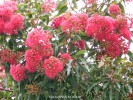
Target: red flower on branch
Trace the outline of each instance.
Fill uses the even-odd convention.
[[[24,80],[26,78],[25,69],[24,67],[19,64],[17,65],[11,65],[10,69],[10,73],[14,80],[18,82]]]
[[[62,73],[62,71],[64,68],[63,63],[57,58],[52,56],[48,59],[45,59],[44,62],[43,67],[45,71],[45,75],[49,78],[52,79],[56,77],[61,71]]]

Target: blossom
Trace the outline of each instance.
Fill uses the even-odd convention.
[[[107,45],[105,52],[107,56],[114,58],[118,57],[121,53],[121,51],[119,45],[109,45],[108,47]]]
[[[3,63],[7,62],[11,64],[16,64],[17,63],[19,58],[21,57],[22,53],[20,52],[13,52],[15,51],[4,49],[6,50],[2,50],[0,53],[1,59],[2,64]]]
[[[49,58],[44,60],[44,62],[43,67],[45,71],[45,75],[49,78],[52,79],[56,77],[61,71],[62,73],[62,71],[64,68],[63,63],[57,58],[52,56]]]
[[[68,13],[64,14],[55,18],[53,18],[51,26],[53,26],[51,27],[56,29],[60,27],[62,22],[66,20],[70,17],[70,14],[66,14]]]
[[[74,14],[69,17],[69,19],[65,20],[61,23],[61,27],[62,31],[71,31],[69,32],[74,31],[75,32],[84,31],[87,23],[88,15],[84,13],[79,13],[81,14]]]
[[[69,53],[64,53],[59,56],[62,58],[62,59],[64,63],[68,63],[69,60],[72,60],[72,58]]]
[[[86,32],[87,36],[89,36],[95,38],[100,41],[102,41],[107,33],[109,33],[113,31],[114,27],[113,22],[114,24],[114,19],[108,16],[104,16],[106,17],[99,15],[94,15],[89,18],[88,19],[87,23]]]
[[[18,34],[18,32],[16,31],[23,29],[23,27],[24,17],[20,14],[14,14],[13,16],[12,14],[10,21],[6,23],[5,22],[4,33],[12,35],[14,34]]]
[[[78,48],[80,49],[78,50],[82,50],[85,49],[85,41],[83,40],[78,40],[77,43],[76,41],[74,45]]]
[[[61,25],[61,29],[63,32],[70,31],[71,31],[72,25],[71,25],[69,20],[66,20],[62,22]]]
[[[124,30],[120,30],[121,37],[122,35],[125,39],[130,40],[131,38],[131,32],[127,29],[122,29]]]
[[[97,54],[96,56],[96,60],[101,60],[104,55],[105,54]]]
[[[51,33],[50,33],[47,31],[41,30],[43,29],[34,28],[36,29],[32,29],[28,34],[28,36],[26,40],[26,44],[28,47],[35,48],[41,45],[45,45],[51,43],[49,41],[52,37]]]
[[[86,35],[90,37],[91,37],[95,36],[93,35],[97,33],[99,29],[98,30],[98,25],[96,25],[92,23],[88,23],[86,29]]]
[[[14,80],[18,82],[24,80],[25,77],[26,79],[25,68],[19,64],[15,65],[11,65],[10,69],[10,73]]]
[[[0,34],[4,33],[3,32],[4,26],[4,21],[2,20],[0,20]]]
[[[23,23],[24,19],[22,15],[18,14],[14,15],[13,14],[10,20],[10,22],[5,23],[4,33],[12,35],[15,34],[17,34],[17,30],[22,29],[23,29]]]
[[[45,1],[42,6],[42,8],[43,12],[47,12],[48,13],[54,9],[56,8],[56,3],[52,0],[45,0]]]
[[[119,40],[119,36],[117,34],[113,33],[114,34],[109,34],[105,37],[105,41],[100,42],[102,43],[101,47],[104,48],[104,54],[110,57],[115,58],[121,54],[121,45],[120,47],[121,43]]]
[[[10,1],[5,1],[4,3],[4,7],[6,7],[12,9],[12,10],[14,13],[17,9],[17,2],[13,1],[8,2]]]
[[[39,29],[35,28],[37,29],[32,29],[30,33],[29,33],[27,38],[26,41],[26,45],[32,49],[28,49],[25,54],[26,66],[25,66],[28,71],[33,73],[33,72],[37,71],[38,68],[40,63],[43,59],[47,58],[53,55],[53,49],[51,43],[50,45],[50,40],[52,37],[51,33],[50,33],[47,31],[41,30],[43,29]]]
[[[39,52],[39,51],[32,49],[28,49],[25,53],[26,66],[24,67],[30,72],[35,72],[36,71],[39,64],[40,61],[41,63],[42,58],[42,56]]]
[[[125,39],[126,38],[121,37],[121,34],[119,40],[121,43],[121,53],[124,54],[128,53],[130,45],[130,41]]]
[[[13,14],[13,13],[12,9],[6,7],[0,6],[0,19],[2,19],[4,21],[10,21],[10,19]]]
[[[131,38],[131,33],[128,28],[128,24],[126,18],[124,16],[120,15],[116,16],[116,19],[112,19],[114,18],[107,16],[95,15],[97,14],[93,15],[89,18],[88,18],[86,30],[86,35],[95,39],[96,41],[97,39],[100,43],[100,53],[101,51],[103,56],[106,55],[110,57],[115,58],[119,56],[119,55],[125,53],[123,54],[127,53],[127,52],[129,48],[129,41]]]
[[[17,3],[13,1],[8,2],[10,1],[5,1],[4,3],[0,5],[0,31],[1,35],[2,33],[11,35],[15,35],[19,33],[16,31],[23,29],[23,27],[24,17],[22,15],[15,12],[17,9]]]
[[[114,25],[116,30],[119,30],[128,29],[129,25],[126,18],[125,17],[121,15],[117,15],[116,18]]]
[[[37,70],[37,66],[31,65],[26,63],[25,67],[26,69],[27,70],[32,73],[36,72]]]
[[[111,4],[108,9],[110,14],[117,15],[122,12],[121,11],[121,10],[118,4]]]
[[[53,55],[53,49],[51,44],[45,44],[47,45],[43,45],[39,47],[38,46],[38,50],[41,55],[43,58],[47,58]]]

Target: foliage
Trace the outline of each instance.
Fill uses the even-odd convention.
[[[11,23],[9,28],[2,29],[0,24],[0,43],[1,47],[0,52],[0,64],[5,68],[0,70],[1,73],[5,69],[6,75],[6,79],[5,77],[0,80],[1,83],[5,82],[0,89],[0,99],[11,100],[13,96],[16,100],[49,100],[65,98],[71,100],[75,99],[92,100],[122,100],[128,98],[132,96],[133,80],[133,52],[129,50],[129,47],[132,42],[131,34],[131,24],[127,23],[128,18],[125,15],[125,0],[103,0],[101,3],[96,0],[57,0],[55,3],[51,0],[47,0],[50,2],[45,2],[41,0],[26,0],[22,1],[18,1],[17,11],[15,8],[11,17],[8,21],[4,19],[5,27],[7,23]],[[16,15],[19,13],[22,18],[17,21],[24,21],[16,24],[10,21],[14,15]],[[79,9],[79,3],[83,3],[83,6]],[[17,27],[19,24],[23,26],[23,28]],[[110,5],[114,5],[112,9]],[[14,33],[10,33],[12,29]],[[14,25],[15,29],[12,28]],[[15,7],[16,4],[13,3]]]

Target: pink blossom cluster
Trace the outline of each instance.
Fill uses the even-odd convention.
[[[50,45],[50,40],[52,37],[51,33],[50,33],[47,31],[41,30],[43,29],[33,29],[31,32],[30,31],[26,40],[26,44],[30,49],[27,50],[25,54],[25,57],[26,63],[25,67],[28,71],[32,73],[36,71],[37,71],[38,67],[40,67],[40,63],[44,62],[43,63],[43,66],[44,72],[47,77],[51,79],[55,78],[58,74],[59,73],[64,69],[64,66],[63,61],[58,58],[57,58],[51,55],[53,55],[53,49],[51,43]],[[61,58],[64,59],[65,63],[67,63],[69,59],[71,59],[70,55],[69,54],[68,54],[61,55]]]
[[[57,28],[61,27],[61,23],[66,20],[70,17],[70,14],[66,13],[64,14],[62,14],[62,15],[55,18],[53,18],[51,26],[53,27],[51,28],[59,29]]]
[[[26,44],[30,49],[27,50],[25,54],[26,64],[26,69],[30,72],[34,72],[38,69],[37,68],[42,60],[46,58],[48,58],[53,55],[53,49],[51,43],[50,45],[50,40],[52,37],[51,33],[47,31],[43,31],[45,30],[34,28],[36,29],[32,29],[31,32],[30,31],[26,40]]]
[[[110,14],[115,15],[117,15],[121,13],[121,9],[118,4],[111,4],[108,9]]]
[[[55,57],[51,56],[50,58],[44,60],[44,62],[43,67],[45,71],[45,75],[49,78],[51,79],[55,78],[58,74],[59,73],[64,69],[64,67],[62,61]]]
[[[80,13],[82,14],[73,14],[69,16],[66,17],[65,15],[60,16],[54,19],[53,18],[52,25],[53,27],[54,25],[54,28],[62,27],[61,28],[63,32],[69,31],[70,32],[74,31],[75,32],[84,31],[87,23],[88,15],[84,13]]]
[[[124,16],[120,15],[117,16],[116,19],[111,18],[113,17],[105,16],[97,15],[93,15],[89,18],[88,19],[87,23],[86,32],[87,36],[92,37],[100,42],[101,48],[100,46],[101,51],[100,51],[103,55],[107,55],[114,58],[120,55],[120,54],[127,53],[129,48],[129,41],[131,37],[131,34],[128,28],[128,24],[127,21]]]
[[[70,62],[68,61],[73,59],[72,58],[69,53],[64,53],[60,55],[62,62],[66,64],[66,63]]]
[[[78,48],[80,50],[81,50],[85,49],[86,45],[85,44],[85,40],[78,40],[78,41],[74,43],[74,46]]]
[[[42,6],[42,8],[43,12],[48,13],[54,9],[56,8],[56,3],[52,0],[45,0]]]
[[[44,29],[34,28],[36,29],[33,29],[28,33],[26,41],[26,46],[28,46],[30,48],[37,48],[44,45],[50,44],[50,39],[52,38],[52,34],[50,32],[46,31],[42,30]]]
[[[52,46],[50,42],[50,40],[52,37],[51,33],[47,31],[45,31],[41,29],[35,28],[30,31],[26,40],[26,46],[30,47],[29,48],[25,53],[25,57],[24,57],[26,61],[25,66],[22,66],[19,64],[16,65],[14,64],[11,65],[10,72],[14,80],[16,80],[18,82],[24,80],[26,78],[26,74],[25,72],[26,70],[31,73],[38,71],[39,67],[43,68],[44,73],[49,79],[53,79],[54,78],[64,69],[65,63],[68,63],[69,60],[72,59],[70,55],[67,53],[61,54],[60,56],[61,58],[54,57],[53,54],[53,50]],[[63,62],[64,60],[65,62]]]
[[[17,3],[12,1],[8,2],[10,1],[8,1],[4,2],[1,6],[0,4],[0,34],[7,34],[11,35],[18,34],[18,30],[24,29],[23,28],[24,17],[20,14],[18,13],[16,13],[17,7]]]
[[[14,80],[18,82],[24,80],[26,78],[25,69],[24,67],[19,64],[15,65],[11,65],[10,68],[10,73]]]
[[[17,64],[22,54],[22,52],[16,52],[11,50],[5,49],[6,50],[1,50],[0,53],[1,61],[3,65],[6,61],[7,62],[10,64]]]
[[[62,72],[63,68],[64,69],[66,62],[67,64],[69,60],[72,60],[72,58],[69,53],[64,53],[59,56],[62,58],[59,58],[52,56],[47,59],[44,60],[43,66],[45,73],[46,76],[51,79],[56,78],[54,77],[58,76],[59,73]]]

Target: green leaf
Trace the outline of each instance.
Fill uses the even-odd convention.
[[[49,16],[47,15],[43,16],[40,17],[40,18],[42,21],[47,23],[48,26],[49,20]]]
[[[78,0],[72,0],[72,2],[74,6],[74,8],[78,8],[77,7],[76,1]]]
[[[106,89],[109,84],[110,83],[105,83],[103,86],[103,90]]]
[[[86,94],[87,94],[99,83],[93,83],[87,90]]]
[[[13,43],[11,39],[10,39],[8,43],[8,46],[12,51],[13,47]]]
[[[120,100],[120,96],[119,92],[116,92],[115,95],[115,100]]]
[[[127,86],[130,93],[132,93],[132,87],[128,84]]]
[[[128,52],[129,60],[133,62],[133,53],[130,51]]]
[[[88,72],[90,72],[90,69],[87,63],[88,62],[83,59],[81,57],[80,59],[84,65]]]
[[[25,10],[27,6],[28,5],[24,3],[22,4],[23,3],[19,4],[19,10],[21,11],[25,11]]]
[[[121,87],[121,85],[117,82],[116,81],[116,85],[118,88],[119,90]]]
[[[67,1],[66,0],[62,0],[62,1],[58,3],[57,10],[60,10],[63,6],[67,4]]]
[[[57,56],[59,51],[58,49],[59,49],[57,44],[53,44],[54,48],[54,56]]]
[[[59,10],[58,15],[59,15],[65,12],[66,10],[67,12],[68,7],[66,6],[64,6]]]
[[[110,100],[113,100],[113,88],[112,90],[113,87],[111,85],[109,95]]]
[[[29,11],[28,16],[30,18],[32,18],[32,15]]]
[[[124,7],[122,3],[119,3],[119,5],[121,9],[122,13],[125,13],[125,11]]]
[[[5,62],[4,65],[6,73],[9,73],[10,69],[10,67],[9,63]]]
[[[85,54],[86,50],[81,50],[77,52],[76,55],[76,56],[80,56],[84,54]]]

